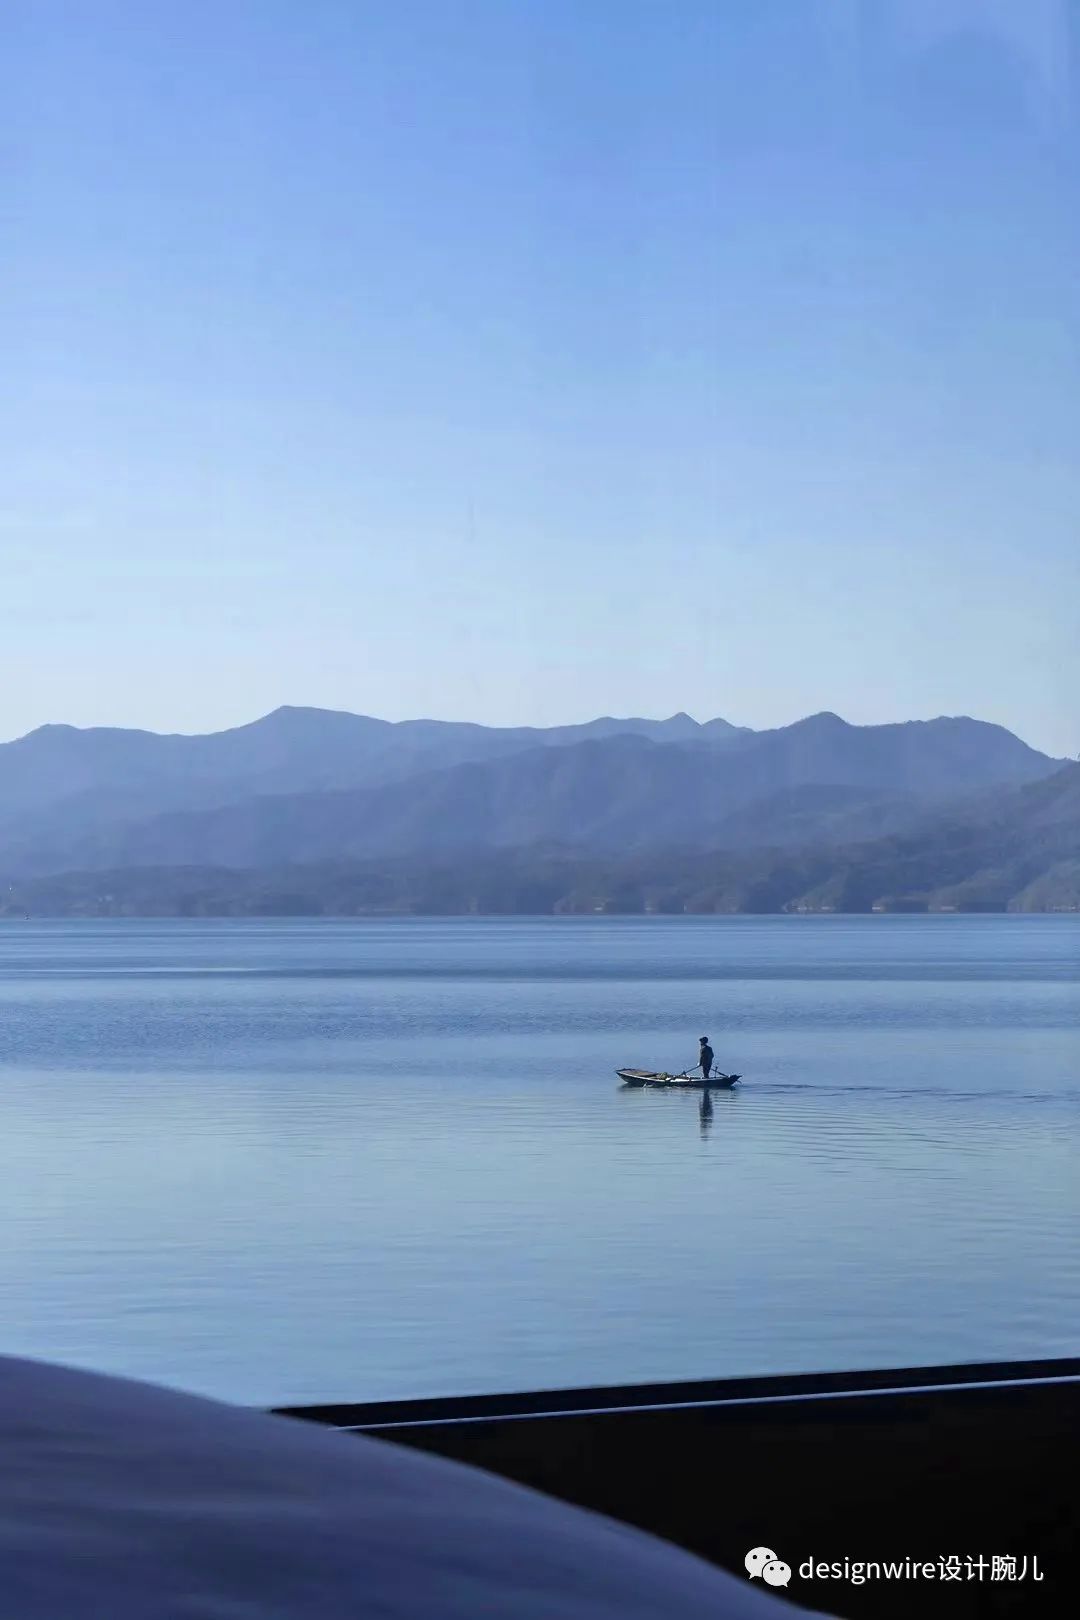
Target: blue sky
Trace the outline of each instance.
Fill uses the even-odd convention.
[[[1074,0],[218,0],[9,0],[4,19],[0,542],[5,560],[0,651],[0,737],[52,720],[197,731],[245,721],[286,701],[377,713],[549,724],[607,712],[716,714],[761,727],[829,707],[858,722],[965,712],[1000,721],[1054,752],[1080,753],[1080,118],[1075,83],[1080,13]]]

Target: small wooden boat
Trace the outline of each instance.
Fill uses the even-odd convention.
[[[701,1077],[688,1074],[673,1075],[667,1073],[625,1068],[617,1070],[617,1074],[627,1087],[654,1087],[676,1089],[730,1089],[738,1083],[741,1078],[738,1074],[713,1075],[707,1080]]]

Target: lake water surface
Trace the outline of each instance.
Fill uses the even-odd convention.
[[[1080,1353],[1080,917],[870,917],[852,918],[0,923],[0,1350],[127,1373],[252,1403],[372,1398]],[[616,1066],[686,1067],[703,1032],[745,1085],[701,1117],[699,1096],[620,1091]]]

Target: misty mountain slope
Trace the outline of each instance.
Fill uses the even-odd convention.
[[[628,912],[758,913],[824,909],[859,912],[892,905],[1029,911],[1080,908],[1080,766],[1069,765],[1049,779],[1018,789],[993,790],[974,811],[926,816],[916,832],[835,848],[696,852],[649,849],[614,857],[566,848],[463,850],[450,854],[231,869],[193,865],[68,873],[17,883],[0,906],[10,914],[25,909],[44,915],[350,915],[358,913],[493,914]]]
[[[212,864],[234,867],[485,848],[527,847],[551,842],[611,853],[642,848],[695,848],[827,842],[899,829],[938,802],[1047,774],[1057,765],[996,726],[962,718],[884,727],[854,727],[825,714],[777,731],[739,736],[718,747],[702,741],[660,743],[633,733],[512,752],[504,758],[454,766],[354,791],[254,796],[210,811],[173,811],[112,825],[106,812],[67,829],[63,815],[45,817],[32,835],[19,837],[9,829],[0,853],[9,874],[132,865]]]
[[[1033,781],[1054,771],[1063,763],[1038,752],[1000,726],[962,716],[875,726],[853,726],[832,713],[821,713],[778,730],[756,733],[739,744],[739,757],[745,771],[760,771],[766,791],[803,783],[835,784],[913,793],[932,798],[979,791],[984,787]]]
[[[283,709],[245,726],[199,737],[101,728],[82,730],[67,726],[46,726],[0,748],[0,814],[6,821],[18,812],[96,794],[111,795],[137,803],[152,803],[154,792],[181,792],[190,800],[200,791],[222,786],[230,794],[336,785],[333,779],[338,772],[362,770],[387,751],[392,727],[381,721],[328,711]]]
[[[1073,864],[1080,859],[1080,765],[1068,765],[1044,780],[987,796],[983,805],[924,819],[900,836],[852,847],[840,852],[827,876],[796,898],[809,906],[831,905],[840,910],[865,910],[876,904],[920,903],[935,907],[1036,909],[1069,903],[1066,882]]]
[[[557,748],[532,749],[496,763],[465,764],[361,791],[258,797],[214,811],[169,813],[111,831],[107,828],[69,839],[62,847],[13,852],[16,867],[46,871],[65,865],[185,864],[189,862],[239,866],[368,854],[393,855],[424,848],[441,851],[457,848],[531,844],[548,840],[590,843],[602,833],[613,791],[637,801],[661,780],[661,763],[669,748],[643,738],[620,737]]]

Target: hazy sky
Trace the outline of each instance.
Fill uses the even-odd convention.
[[[828,707],[857,722],[965,712],[1000,721],[1056,753],[1080,750],[1080,0],[10,0],[0,22],[0,542],[3,548],[0,737],[52,720],[202,731],[252,718],[284,702],[496,722],[564,722],[606,712],[721,714],[760,727]]]

